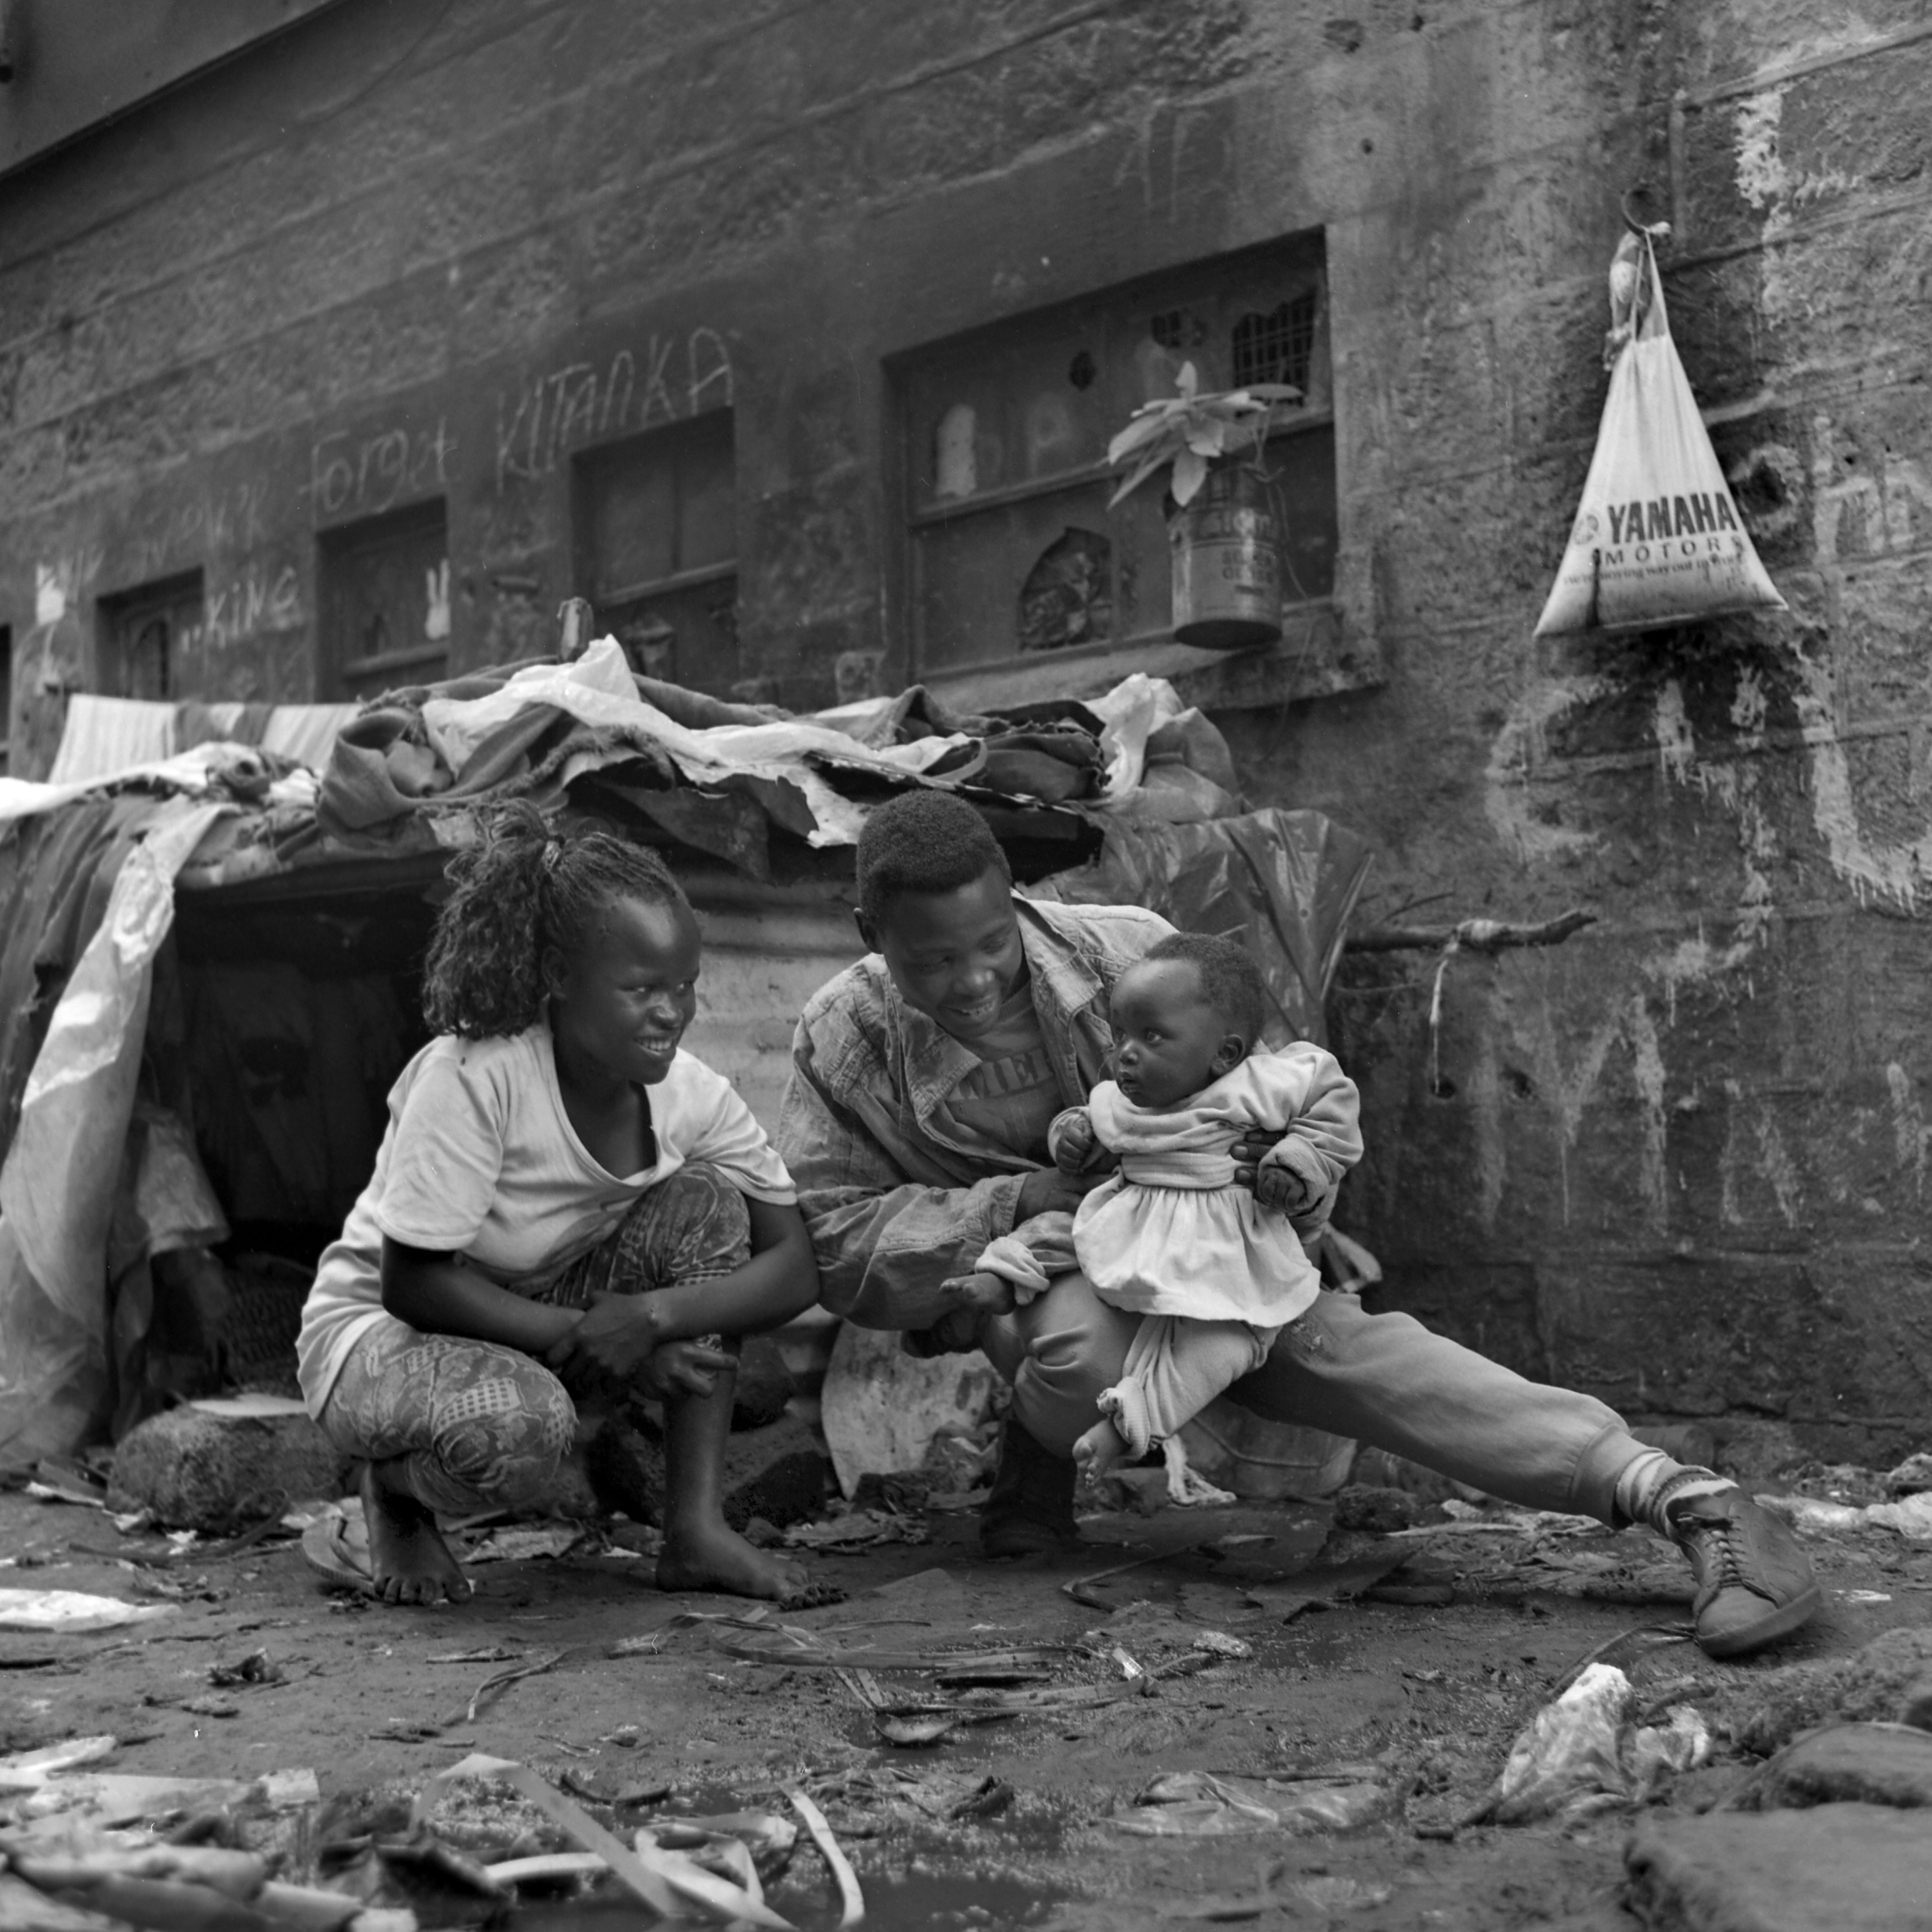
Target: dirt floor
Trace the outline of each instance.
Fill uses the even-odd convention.
[[[1777,1664],[1848,1651],[1887,1628],[1932,1622],[1932,1550],[1874,1531],[1811,1543],[1828,1590],[1825,1614],[1771,1658],[1723,1667],[1668,1631],[1688,1614],[1672,1552],[1648,1535],[1439,1525],[1420,1536],[1332,1535],[1326,1509],[1299,1503],[1092,1519],[1086,1549],[1060,1560],[984,1561],[968,1515],[933,1515],[928,1541],[810,1559],[847,1602],[778,1619],[822,1645],[892,1654],[1066,1645],[1048,1682],[1124,1687],[1119,1701],[1008,1716],[923,1747],[882,1743],[862,1697],[927,1696],[904,1671],[844,1678],[823,1662],[748,1662],[721,1646],[787,1641],[728,1624],[672,1623],[681,1611],[744,1610],[731,1600],[658,1595],[647,1560],[607,1553],[479,1565],[474,1601],[430,1612],[387,1610],[326,1591],[290,1542],[156,1567],[168,1546],[155,1535],[123,1539],[100,1512],[0,1495],[0,1583],[173,1603],[174,1614],[128,1631],[52,1637],[0,1632],[0,1750],[103,1732],[120,1739],[113,1770],[233,1777],[311,1767],[325,1799],[319,1836],[367,1821],[370,1794],[409,1796],[468,1752],[524,1760],[623,1828],[679,1814],[783,1807],[782,1787],[804,1781],[854,1858],[874,1927],[1131,1928],[1216,1916],[1372,1927],[1631,1927],[1620,1898],[1629,1813],[1615,1810],[1579,1826],[1447,1828],[1482,1796],[1516,1733],[1582,1658],[1634,1628],[1666,1627],[1616,1651],[1649,1702],[1690,1702],[1719,1730],[1714,1764],[1679,1780],[1663,1802],[1701,1807],[1738,1779],[1720,1727]],[[1380,1787],[1379,1815],[1352,1832],[1297,1835],[1273,1826],[1209,1838],[1136,1837],[1114,1821],[1158,1774],[1196,1770],[1260,1779],[1285,1801],[1314,1770]],[[770,1893],[774,1906],[811,1932],[837,1922],[826,1867],[807,1849]],[[1345,1565],[1406,1552],[1417,1560],[1385,1587],[1413,1599],[1300,1606]],[[636,1908],[562,1902],[520,1909],[526,1927],[645,1921]],[[213,1686],[209,1673],[260,1651],[282,1682]],[[471,1704],[503,1654],[555,1664]],[[1211,1630],[1253,1652],[1214,1661],[1196,1642]],[[478,1913],[417,1901],[426,1924]],[[1129,1685],[1117,1650],[1150,1674]]]

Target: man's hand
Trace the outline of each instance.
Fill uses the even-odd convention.
[[[1016,1226],[1039,1214],[1056,1210],[1070,1212],[1077,1208],[1083,1197],[1107,1178],[1104,1174],[1066,1175],[1053,1168],[1032,1172],[1022,1181],[1015,1216]]]
[[[1293,1215],[1301,1213],[1314,1206],[1318,1196],[1304,1178],[1291,1168],[1277,1163],[1260,1166],[1253,1184],[1257,1200],[1263,1208]]]
[[[1251,1128],[1246,1137],[1230,1150],[1235,1165],[1234,1181],[1252,1189],[1256,1187],[1259,1164],[1263,1156],[1286,1136],[1287,1129],[1273,1132]]]

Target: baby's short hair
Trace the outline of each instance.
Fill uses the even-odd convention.
[[[922,787],[893,798],[872,811],[861,830],[857,847],[856,871],[860,912],[869,923],[877,927],[893,899],[908,893],[946,893],[971,884],[992,869],[1010,884],[1012,870],[1004,852],[984,818],[970,804],[950,792]]]
[[[1196,971],[1203,999],[1231,1029],[1239,1032],[1245,1048],[1252,1049],[1265,1026],[1270,1003],[1265,981],[1256,962],[1245,949],[1230,939],[1205,934],[1177,933],[1160,940],[1142,957],[1143,961],[1185,961]]]

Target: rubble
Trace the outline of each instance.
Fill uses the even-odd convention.
[[[219,1533],[242,1528],[301,1498],[339,1495],[349,1485],[351,1466],[305,1414],[226,1415],[186,1405],[141,1422],[122,1438],[116,1451],[107,1497],[107,1507],[117,1512],[146,1509],[161,1525]]]

